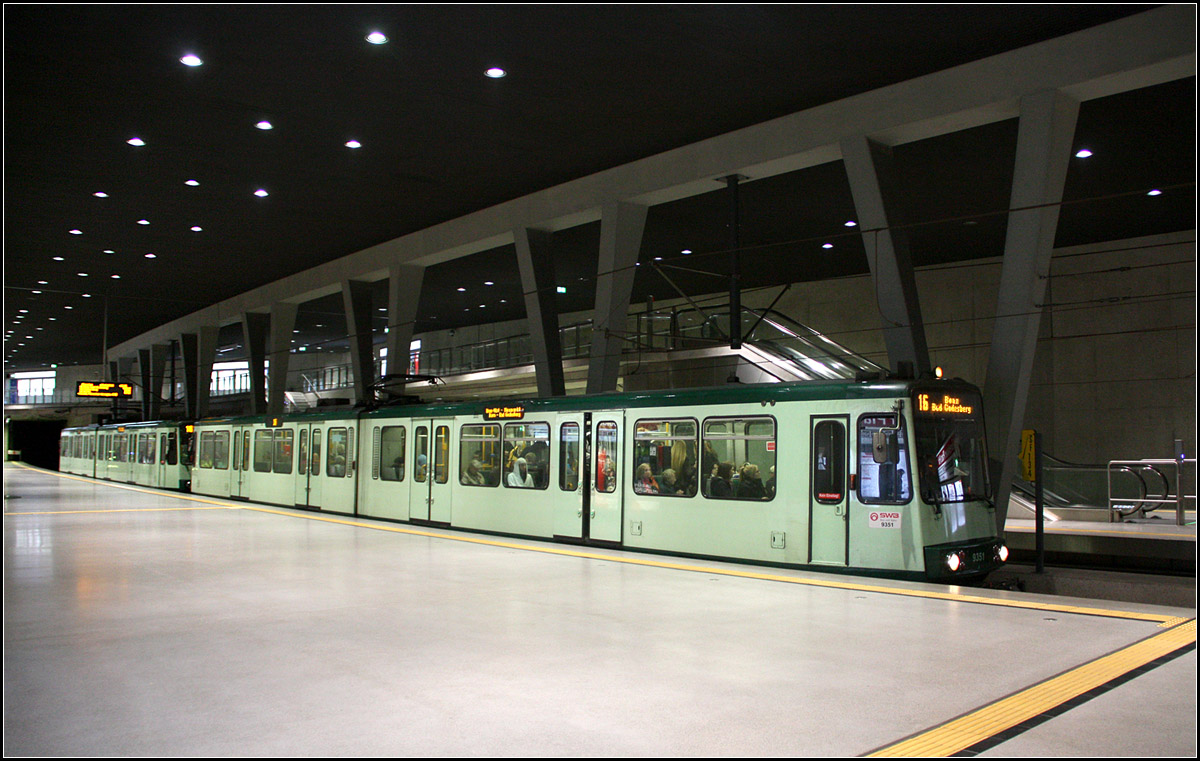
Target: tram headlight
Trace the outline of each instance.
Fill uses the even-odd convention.
[[[1006,545],[999,545],[996,553],[997,557],[1000,562],[1006,562],[1009,556],[1009,551]]]
[[[947,555],[946,560],[946,565],[951,572],[956,572],[965,565],[965,558],[962,552],[954,552]]]

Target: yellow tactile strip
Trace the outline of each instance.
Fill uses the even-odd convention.
[[[1196,643],[1196,620],[1191,620],[1033,686],[944,724],[868,754],[873,757],[947,757],[993,737],[1159,658]]]
[[[335,517],[323,514],[287,510],[176,493],[29,468],[36,471],[65,478],[233,509],[240,509],[383,531],[543,553],[645,566],[838,589],[1026,609],[1147,621],[1162,624],[1174,618],[1168,615],[1106,608],[1090,607],[925,589],[913,589],[837,579],[814,578],[732,568],[723,568],[660,560],[642,556],[609,554],[554,545],[540,545],[495,539],[469,534],[453,534],[386,523]],[[31,515],[17,512],[5,515]]]

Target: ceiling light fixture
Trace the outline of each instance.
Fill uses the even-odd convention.
[[[137,223],[141,225],[148,225],[150,224],[148,220],[144,219],[140,219]]]
[[[1153,189],[1147,193],[1147,195],[1152,196],[1157,196],[1162,194],[1162,191],[1158,189]]]
[[[202,231],[202,228],[199,226],[192,226],[189,230],[196,232]]]
[[[180,62],[189,67],[199,67],[204,62],[196,55],[189,53],[180,58]]]
[[[64,261],[64,258],[60,256],[56,256],[51,258],[55,261]]]
[[[273,125],[267,120],[262,120],[255,125],[258,129],[263,130],[269,130],[273,129]]]
[[[141,147],[140,146],[145,146],[145,142],[139,137],[135,137],[128,140],[127,143],[133,146]]]
[[[1081,158],[1085,158],[1090,157],[1093,153],[1089,149],[1083,148],[1076,153],[1074,157]]]
[[[505,77],[507,73],[504,69],[497,67],[493,67],[486,70],[485,75],[490,78],[496,79]]]
[[[857,222],[853,220],[849,220],[844,223],[844,226],[848,227],[852,227],[857,226]]]
[[[254,192],[254,195],[261,197],[266,197],[270,194],[264,189],[260,188]]]
[[[193,179],[188,179],[190,180],[186,180],[184,184],[191,186],[197,186],[201,183]]]
[[[116,253],[114,252],[116,251],[107,249],[102,251],[105,254],[111,254],[109,255]]]
[[[345,143],[345,146],[352,149],[356,149],[362,147],[362,145],[359,141],[355,140],[350,140]]]
[[[107,198],[108,194],[102,191],[98,191],[98,192],[93,193],[94,196],[100,198]]]
[[[833,244],[829,243],[824,243],[821,247],[825,249],[829,249],[833,248]]]
[[[381,32],[377,31],[373,31],[364,38],[371,44],[380,45],[388,42],[388,37]]]
[[[144,257],[150,259],[155,259],[157,255],[152,253],[148,253],[144,255]]]
[[[70,235],[71,234],[78,235],[82,234],[82,231],[78,229],[73,229],[69,230]]]

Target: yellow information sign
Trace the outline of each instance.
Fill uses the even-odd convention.
[[[1021,475],[1024,480],[1031,482],[1035,482],[1035,466],[1034,462],[1036,454],[1035,449],[1035,431],[1031,429],[1023,429],[1021,436],[1021,446],[1019,456],[1022,467]]]
[[[131,384],[108,382],[97,382],[79,381],[77,385],[77,397],[106,398],[131,397],[133,393],[133,388]]]

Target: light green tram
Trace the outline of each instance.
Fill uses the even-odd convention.
[[[64,429],[60,436],[59,471],[85,476],[161,488],[188,490],[190,482],[190,468],[188,460],[189,426],[183,423],[170,421],[115,424]]]
[[[885,380],[773,384],[484,403],[413,405],[290,416],[266,423],[260,416],[196,422],[193,492],[386,520],[672,554],[940,580],[978,578],[1000,565],[1008,554],[998,536],[989,485],[980,393],[961,381]]]

